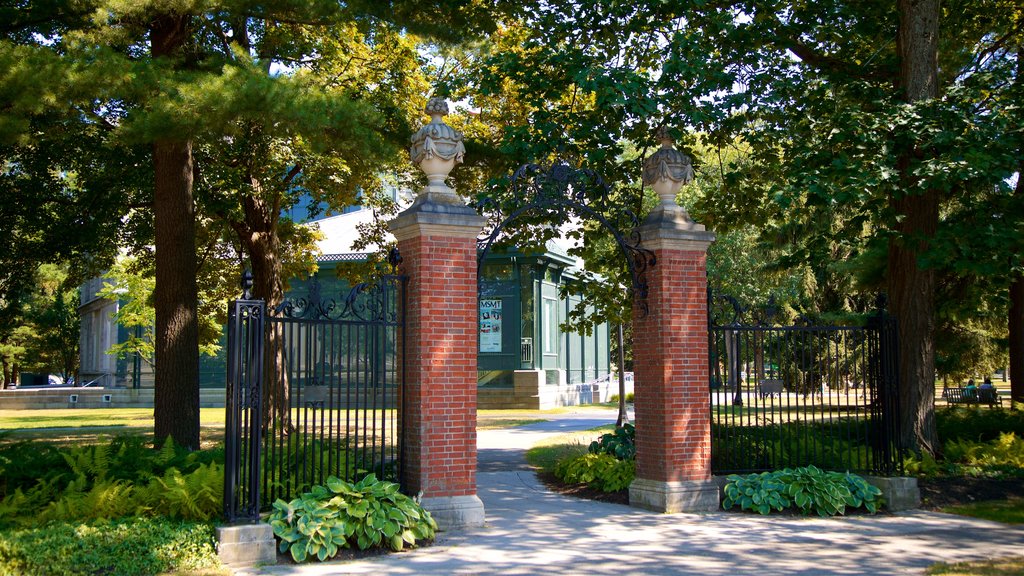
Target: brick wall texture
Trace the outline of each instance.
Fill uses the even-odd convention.
[[[463,496],[476,494],[477,281],[475,239],[432,236],[420,236],[398,242],[403,259],[402,271],[410,277],[407,292],[407,312],[405,332],[405,382],[403,403],[405,425],[403,476],[406,492],[427,497]]]
[[[634,366],[636,382],[635,399],[637,450],[637,477],[662,482],[710,480],[710,434],[708,348],[705,252],[662,249],[656,251],[657,265],[647,270],[649,315],[642,318],[636,308],[634,316]]]

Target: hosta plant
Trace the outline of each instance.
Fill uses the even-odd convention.
[[[562,460],[555,465],[554,472],[555,476],[567,483],[584,483],[604,492],[614,492],[628,488],[635,476],[635,460],[620,460],[609,454],[594,454],[590,453]]]
[[[313,556],[322,561],[333,557],[342,549],[354,546],[363,549],[384,545],[396,551],[433,538],[437,527],[430,514],[411,498],[400,493],[397,484],[381,481],[372,474],[355,484],[333,477],[328,478],[324,486],[318,485],[289,503],[279,499],[273,505],[274,509],[269,519],[275,534],[280,540],[280,552],[289,552],[296,562],[302,562]]]
[[[730,475],[724,490],[725,497],[722,503],[724,510],[738,504],[743,510],[751,510],[764,514],[793,507],[805,514],[816,513],[821,516],[844,514],[847,508],[863,508],[872,513],[877,511],[882,502],[881,491],[861,477],[850,473],[828,472],[813,466],[742,476]]]
[[[635,459],[636,448],[635,447],[635,427],[631,424],[627,423],[622,426],[617,428],[612,432],[604,434],[590,444],[588,451],[592,454],[608,454],[620,460],[631,460]]]

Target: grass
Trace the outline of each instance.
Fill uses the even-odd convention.
[[[614,430],[614,425],[605,425],[582,431],[574,432],[552,437],[537,444],[526,453],[526,459],[531,465],[548,472],[553,471],[555,464],[562,459],[583,454],[587,452],[589,444],[603,434]]]
[[[941,563],[933,565],[927,569],[926,574],[931,575],[958,576],[1018,576],[1024,573],[1024,557],[1014,557],[1001,559],[951,564]]]
[[[134,427],[153,427],[153,408],[80,408],[73,409],[4,410],[0,410],[0,430],[15,431],[43,428]],[[200,413],[200,422],[202,426],[224,425],[226,411],[222,408],[201,408]]]
[[[1024,557],[1012,557],[999,559],[951,564],[939,563],[932,566],[925,572],[929,575],[962,576],[1018,576],[1024,574]],[[947,507],[941,510],[944,512],[1010,524],[1024,524],[1024,498],[1011,498],[1007,500],[989,501]]]
[[[546,419],[538,418],[506,418],[502,419],[487,419],[479,421],[477,426],[477,430],[490,430],[508,428],[518,427],[541,422],[546,422]]]
[[[1009,524],[1024,524],[1024,499],[1018,498],[1011,498],[1007,500],[985,501],[975,503],[952,506],[942,509],[943,512],[999,522]]]

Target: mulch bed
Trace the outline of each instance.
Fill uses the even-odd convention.
[[[936,510],[949,506],[989,500],[1000,500],[1012,497],[1024,498],[1024,478],[944,477],[938,478],[919,479],[918,483],[921,493],[923,509]],[[629,499],[627,490],[611,493],[602,492],[584,484],[570,485],[564,484],[551,473],[539,472],[538,477],[551,491],[563,495],[605,502],[628,505]]]
[[[935,510],[954,505],[994,500],[1001,500],[1013,497],[1024,498],[1024,477],[1010,478],[958,477],[918,479],[918,483],[921,493],[923,509]]]

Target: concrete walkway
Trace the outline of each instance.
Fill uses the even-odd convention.
[[[439,574],[582,574],[593,575],[654,574],[688,574],[711,575],[921,574],[926,567],[937,561],[954,562],[1024,554],[1024,528],[925,511],[898,514],[831,519],[725,513],[664,515],[623,506],[560,496],[545,490],[525,464],[522,452],[545,436],[614,422],[615,412],[586,411],[550,416],[554,420],[513,429],[481,431],[478,438],[479,454],[478,492],[485,505],[488,525],[474,532],[442,533],[433,546],[408,553],[392,554],[354,561],[271,566],[238,572],[245,575]]]

